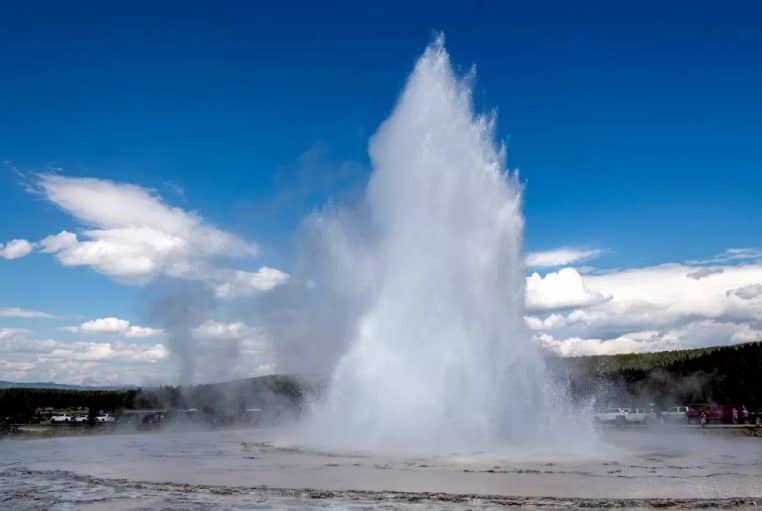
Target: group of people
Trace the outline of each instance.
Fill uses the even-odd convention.
[[[740,409],[734,406],[732,407],[731,412],[731,417],[732,424],[749,424],[749,412],[745,405],[742,405]],[[700,421],[702,426],[706,426],[708,419],[706,410],[701,410]],[[760,425],[761,419],[759,416],[756,420],[758,426]]]

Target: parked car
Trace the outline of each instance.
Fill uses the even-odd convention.
[[[74,418],[74,423],[79,424],[86,424],[88,421],[88,417],[84,415],[80,415]]]
[[[50,420],[51,424],[68,424],[72,422],[73,418],[70,414],[66,413],[62,413],[57,415],[52,416]]]
[[[688,416],[689,406],[675,406],[661,412],[661,417],[664,422],[688,422]]]
[[[600,423],[608,423],[623,424],[627,422],[628,411],[623,408],[605,408],[594,413],[594,419]]]
[[[656,420],[656,414],[652,410],[644,408],[636,408],[632,409],[623,409],[627,412],[625,416],[625,421],[629,423],[644,423],[652,422]]]
[[[96,418],[96,422],[100,424],[110,423],[114,423],[115,421],[115,417],[107,413],[106,414],[102,414],[97,416]]]

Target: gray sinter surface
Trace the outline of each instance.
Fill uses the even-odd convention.
[[[652,505],[751,507],[762,502],[762,440],[716,432],[669,428],[642,430],[610,430],[602,432],[601,448],[593,455],[570,455],[546,451],[460,452],[434,456],[353,452],[322,452],[284,439],[283,430],[230,430],[83,436],[33,440],[8,440],[0,443],[0,507],[14,509],[65,509],[208,508],[249,509],[258,507],[301,508],[307,507],[478,508],[517,504],[532,507],[648,507]]]

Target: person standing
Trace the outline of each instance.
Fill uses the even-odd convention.
[[[738,409],[734,406],[732,409],[731,414],[732,412],[732,422],[733,424],[737,424],[738,422]]]

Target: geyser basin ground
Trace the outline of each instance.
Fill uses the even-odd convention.
[[[723,433],[675,428],[654,430],[609,430],[602,432],[603,453],[598,458],[572,458],[538,461],[502,458],[489,453],[460,453],[431,457],[413,457],[344,452],[317,452],[276,441],[278,434],[271,430],[254,430],[89,436],[7,441],[0,443],[0,507],[15,509],[60,509],[211,508],[248,509],[256,505],[283,507],[353,507],[357,505],[406,508],[425,504],[439,508],[479,508],[505,504],[549,507],[606,506],[647,507],[663,498],[671,505],[753,506],[762,502],[762,440]]]

